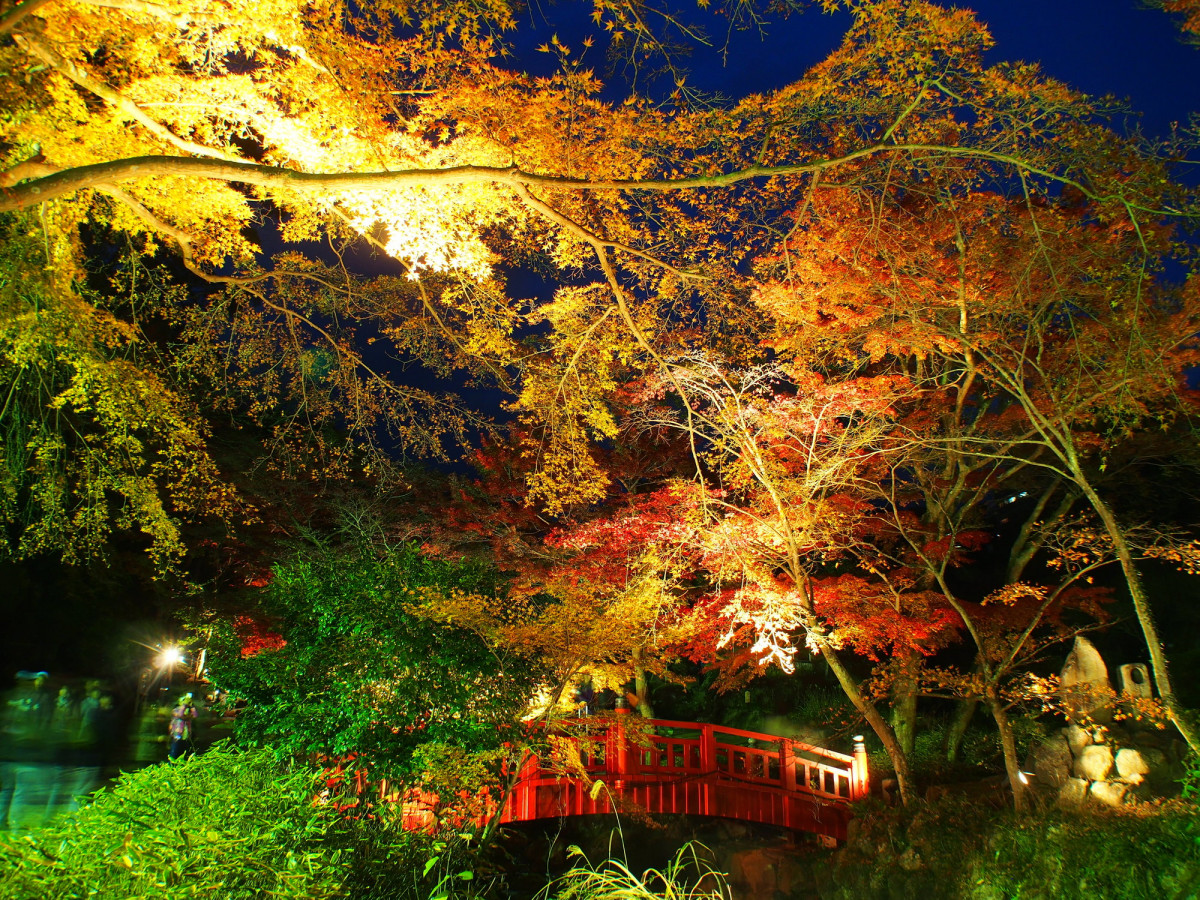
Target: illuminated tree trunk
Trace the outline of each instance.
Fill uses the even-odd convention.
[[[978,706],[978,700],[960,700],[956,705],[954,714],[948,726],[943,747],[946,761],[950,763],[957,762],[964,737]]]
[[[1015,739],[1010,722],[996,686],[990,684],[987,690],[987,702],[999,732],[1007,776],[1013,793],[1014,808],[1018,813],[1026,811],[1028,807],[1028,799],[1017,756]]]
[[[917,704],[918,698],[917,669],[920,663],[915,652],[910,650],[897,659],[896,673],[891,689],[892,701],[891,724],[897,740],[905,754],[910,754],[914,750],[917,725]]]
[[[834,673],[847,696],[872,729],[883,745],[895,770],[901,801],[907,806],[916,800],[913,788],[907,756],[887,722],[874,704],[862,693],[857,682],[842,663],[835,650],[822,641],[819,645],[821,654]]]
[[[1067,515],[1078,498],[1077,494],[1070,492],[1063,496],[1056,508],[1050,515],[1046,516],[1045,511],[1049,500],[1060,487],[1058,483],[1051,483],[1041,494],[1021,527],[1010,551],[1008,566],[1006,572],[1006,582],[1012,584],[1021,580],[1025,570],[1036,554],[1043,547],[1044,541],[1035,537],[1039,524],[1043,526],[1062,521]]]
[[[1168,661],[1152,615],[1149,600],[1135,563],[1133,552],[1113,511],[1097,493],[1077,466],[1072,466],[1075,480],[1100,518],[1108,535],[1113,542],[1114,550],[1122,569],[1149,654],[1154,680],[1160,697],[1171,719],[1193,752],[1200,755],[1200,734],[1188,711],[1177,701],[1168,672]]]
[[[952,763],[957,761],[960,753],[963,740],[978,707],[979,703],[977,699],[961,699],[956,705],[954,714],[948,726],[943,746],[946,761]],[[974,674],[984,671],[984,663],[982,657],[977,655],[973,670]]]
[[[646,670],[642,664],[642,650],[639,648],[633,652],[632,658],[635,677],[634,681],[636,702],[635,706],[639,715],[646,719],[654,718],[654,712],[648,697],[648,686]]]
[[[834,674],[847,697],[866,721],[881,742],[893,766],[902,803],[908,805],[916,800],[907,757],[894,732],[875,704],[861,690],[857,681],[842,662],[836,651],[829,643],[821,630],[815,629],[809,632],[819,652]],[[803,602],[804,610],[812,622],[817,622],[812,582],[807,576],[802,575],[795,579]]]

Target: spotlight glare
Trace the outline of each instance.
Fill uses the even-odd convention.
[[[167,668],[175,666],[179,664],[183,661],[183,652],[177,646],[169,646],[160,653],[158,660],[160,668]]]

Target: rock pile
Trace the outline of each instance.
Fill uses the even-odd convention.
[[[1069,804],[1093,802],[1116,807],[1130,800],[1168,795],[1175,791],[1183,745],[1168,731],[1114,723],[1113,713],[1125,699],[1149,697],[1147,672],[1143,665],[1121,666],[1121,694],[1112,690],[1106,665],[1096,648],[1085,638],[1078,636],[1060,677],[1060,700],[1070,719],[1067,728],[1032,747],[1024,768],[1035,776],[1035,783],[1056,793],[1059,802]]]

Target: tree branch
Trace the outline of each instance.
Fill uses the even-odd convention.
[[[592,180],[526,172],[517,167],[466,165],[437,169],[410,169],[387,172],[350,172],[312,173],[246,162],[166,156],[142,156],[76,167],[4,191],[0,198],[0,212],[13,211],[104,183],[117,183],[134,179],[163,176],[206,179],[318,194],[339,191],[378,191],[420,186],[487,183],[577,191],[615,190],[663,192],[731,187],[752,180],[817,173],[878,155],[923,154],[996,162],[1073,187],[1095,202],[1126,202],[1118,195],[1100,194],[1071,178],[1034,166],[1014,156],[977,148],[916,144],[875,145],[836,157],[776,166],[751,165],[728,173],[664,179],[614,179]],[[1132,204],[1129,208],[1167,216],[1184,216],[1182,212],[1167,209],[1147,210]],[[188,151],[215,157],[217,151],[191,144]],[[173,144],[184,139],[171,135]]]
[[[25,33],[17,33],[12,36],[21,49],[58,71],[78,85],[106,101],[116,110],[137,122],[157,137],[184,152],[217,159],[231,161],[238,158],[223,151],[211,148],[183,139],[145,113],[132,101],[88,72],[83,67],[61,55],[51,47],[32,35]],[[126,179],[121,178],[113,179],[103,179],[112,182]],[[65,174],[75,170],[69,169],[59,174]]]
[[[638,248],[616,241],[608,240],[599,236],[535,196],[523,185],[518,185],[515,190],[525,203],[575,236],[597,247],[603,247],[618,250],[642,259],[669,272],[682,280],[708,280],[703,276],[684,271]]]
[[[50,2],[50,0],[29,0],[25,3],[18,5],[0,17],[0,34],[8,34],[25,18]]]

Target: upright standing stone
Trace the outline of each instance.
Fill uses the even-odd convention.
[[[1111,722],[1113,693],[1106,666],[1099,652],[1088,639],[1077,635],[1072,649],[1061,672],[1059,694],[1066,713],[1073,722],[1079,722],[1089,718],[1096,722]]]

